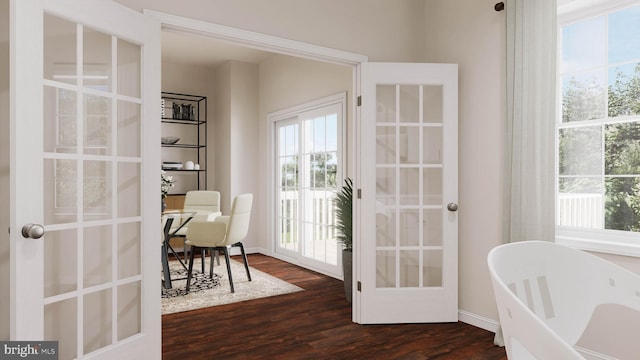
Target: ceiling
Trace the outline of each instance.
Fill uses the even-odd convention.
[[[162,62],[205,67],[215,67],[228,60],[233,60],[257,64],[274,55],[274,53],[252,49],[247,47],[234,45],[228,42],[200,35],[182,33],[162,30]]]

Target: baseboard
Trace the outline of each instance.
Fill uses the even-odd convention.
[[[245,253],[248,254],[253,254],[258,253],[267,255],[265,251],[264,252],[262,248],[245,248]],[[232,247],[230,252],[230,256],[241,255],[241,252],[239,247]]]
[[[495,333],[497,330],[499,325],[498,321],[488,318],[463,310],[458,310],[458,317],[459,321],[466,323],[485,330]]]

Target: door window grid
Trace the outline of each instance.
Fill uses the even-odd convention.
[[[441,111],[432,111],[442,104],[442,88],[438,86],[378,85],[377,89],[376,156],[377,177],[376,212],[376,288],[442,287],[442,240],[436,240],[433,235],[440,233],[424,227],[427,211],[435,209],[441,213],[442,175],[441,169],[442,123]],[[432,212],[429,224],[441,228],[441,221],[432,221]],[[429,239],[424,238],[429,234]]]
[[[45,337],[53,339],[63,331],[68,339],[60,350],[62,356],[71,358],[87,354],[141,332],[141,269],[140,196],[141,186],[139,136],[133,150],[128,143],[121,149],[114,146],[118,140],[117,130],[125,115],[128,128],[141,129],[139,88],[141,48],[116,37],[88,29],[81,25],[68,26],[67,21],[45,14],[45,26],[61,26],[70,30],[70,37],[80,40],[71,44],[70,53],[81,54],[83,47],[88,54],[76,55],[75,64],[58,66],[63,49],[45,45],[45,77],[43,81],[45,98],[45,128],[54,131],[45,131],[44,156],[45,174],[51,174],[45,182],[45,193],[50,195],[51,199],[45,199],[45,225],[49,237],[55,239],[58,234],[71,233],[76,235],[66,237],[72,242],[63,248],[66,256],[56,256],[52,250],[45,259]],[[102,46],[102,65],[88,64],[91,60],[88,56],[96,46]],[[135,80],[122,85],[114,78],[120,69]],[[65,323],[72,326],[66,330],[54,329],[49,325]],[[127,206],[128,213],[114,210],[117,203]],[[125,151],[137,155],[133,157],[118,157],[116,153]],[[138,231],[127,231],[127,237],[118,229],[125,226]],[[95,319],[91,314],[97,313],[96,307],[101,307],[101,318]],[[100,37],[100,43],[81,41]],[[88,255],[95,255],[94,263],[87,263]],[[72,321],[68,322],[56,317],[61,314]],[[123,259],[130,259],[129,266],[123,266]],[[128,111],[117,113],[119,105]],[[93,251],[97,246],[102,250]]]

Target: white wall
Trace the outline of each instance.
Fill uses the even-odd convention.
[[[231,118],[231,167],[230,171],[232,179],[231,184],[231,194],[232,198],[241,193],[253,193],[257,195],[257,184],[264,178],[258,170],[260,150],[258,146],[259,142],[259,119],[258,115],[259,93],[259,86],[258,65],[236,61],[232,61],[231,66],[231,107],[232,111]]]
[[[270,135],[270,125],[266,118],[270,113],[326,96],[348,91],[347,101],[348,127],[346,136],[348,137],[353,128],[353,121],[350,117],[350,112],[352,81],[352,67],[336,65],[286,56],[277,55],[270,58],[260,64],[260,134],[259,138],[260,146],[259,165],[261,174],[265,176],[271,173],[267,166],[269,159],[273,154],[269,152],[268,142]],[[269,189],[266,180],[260,182],[260,213],[265,214],[273,213],[273,209],[269,208],[267,196],[274,189]],[[268,236],[270,236],[267,221],[269,217],[263,216],[260,223],[260,233],[265,235],[261,237],[260,247],[268,251]]]
[[[0,0],[0,200],[0,245],[0,340],[9,340],[9,237],[6,229],[9,229],[9,199],[10,195],[9,172],[9,59],[9,0]]]
[[[491,248],[502,243],[502,181],[503,139],[505,119],[505,52],[506,40],[504,11],[498,13],[493,9],[496,0],[432,0],[426,2],[426,34],[427,62],[459,63],[459,286],[459,306],[461,310],[493,320],[497,319],[497,312],[486,261],[487,254]]]
[[[215,190],[221,191],[221,209],[230,209],[231,177],[222,169],[229,169],[231,166],[231,123],[229,120],[231,117],[231,93],[229,90],[231,87],[231,62],[227,62],[215,68],[215,91],[216,95],[214,101],[215,105],[215,109],[213,122],[215,129],[213,152],[209,156],[214,158],[216,166],[209,175],[214,177],[216,186]]]
[[[226,171],[229,178],[230,190],[227,194],[222,194],[223,199],[226,195],[230,204],[239,193],[250,193],[254,194],[253,206],[249,231],[243,244],[247,248],[255,247],[265,235],[257,229],[265,213],[260,211],[260,191],[257,185],[264,181],[264,177],[259,171],[259,140],[258,95],[259,91],[258,82],[258,65],[233,61],[230,64],[230,107],[230,147],[229,151],[230,161],[230,168],[221,170]],[[224,202],[221,207],[225,214]]]
[[[424,57],[424,14],[425,0],[298,0],[184,0],[180,1],[166,0],[114,0],[136,10],[149,9],[248,30],[366,55],[373,61],[422,61]]]

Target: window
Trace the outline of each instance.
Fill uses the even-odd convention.
[[[561,111],[557,121],[557,169],[556,220],[558,240],[580,243],[580,247],[617,253],[640,255],[640,251],[631,249],[640,246],[640,113],[640,0],[621,6],[620,1],[610,1],[607,8],[601,7],[585,15],[575,17],[570,21],[564,20],[560,11],[560,48],[559,77]]]

